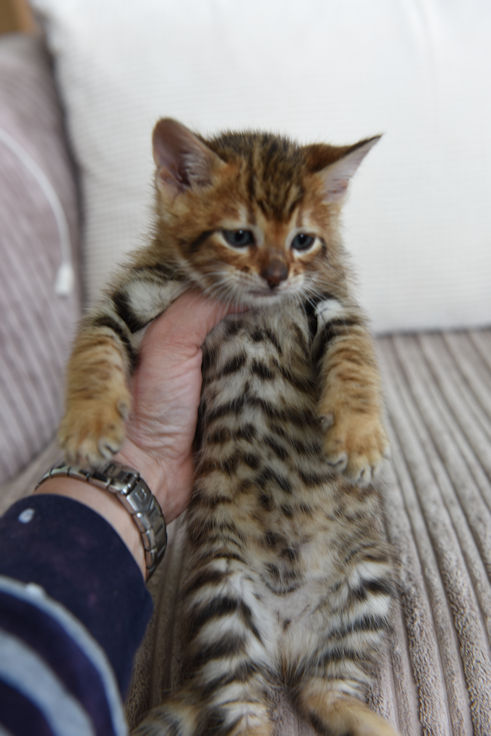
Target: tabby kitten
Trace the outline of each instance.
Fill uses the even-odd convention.
[[[318,733],[331,736],[395,736],[392,727],[364,704],[378,649],[386,626],[393,584],[388,551],[380,533],[379,495],[371,483],[388,446],[381,418],[379,379],[372,343],[363,316],[350,291],[345,255],[339,231],[339,214],[349,181],[377,137],[344,148],[320,144],[301,147],[282,137],[258,133],[226,133],[207,141],[172,119],[162,119],[153,130],[153,149],[156,166],[156,231],[150,246],[138,252],[115,286],[81,328],[68,369],[67,409],[59,434],[68,460],[94,466],[108,459],[121,444],[130,403],[127,381],[137,354],[135,334],[191,286],[248,310],[225,318],[210,334],[204,346],[202,399],[195,488],[187,519],[192,562],[184,593],[188,625],[183,685],[138,728],[137,734],[151,736],[266,736],[273,733],[268,696],[280,685],[287,688],[298,711]]]

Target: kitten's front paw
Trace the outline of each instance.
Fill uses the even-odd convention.
[[[361,486],[365,486],[371,483],[382,466],[384,459],[389,456],[389,447],[387,437],[378,415],[373,416],[354,412],[350,413],[339,412],[322,417],[326,432],[324,443],[324,449],[328,462],[337,472],[341,473],[353,483]]]
[[[66,412],[59,429],[58,438],[68,463],[80,465],[86,468],[95,468],[107,462],[121,447],[125,433],[125,420],[129,413],[130,407],[130,394],[126,393],[103,401],[94,399],[86,400],[77,399],[68,402]]]

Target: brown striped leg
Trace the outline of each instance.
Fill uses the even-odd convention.
[[[82,329],[78,337],[68,366],[66,403],[65,414],[59,429],[59,440],[68,462],[79,464],[85,467],[96,467],[109,459],[121,446],[124,436],[125,420],[130,410],[131,400],[127,384],[130,362],[129,351],[111,326],[99,326],[91,325]]]
[[[200,725],[194,736],[271,736],[271,726],[267,698],[267,685],[259,662],[264,659],[262,638],[256,628],[250,609],[230,588],[226,592],[222,586],[222,592],[198,605],[193,616],[197,632],[190,645],[189,658],[184,666],[195,673],[191,685],[199,694],[205,709]]]
[[[176,693],[175,697],[171,698],[162,705],[151,710],[142,723],[131,732],[131,736],[192,736],[196,733],[199,716],[199,711],[194,703],[193,695],[184,689]]]
[[[65,415],[60,426],[59,439],[68,462],[95,468],[105,462],[120,448],[124,438],[126,418],[130,410],[130,395],[127,383],[137,359],[134,335],[168,307],[186,288],[182,279],[177,277],[171,266],[156,263],[146,250],[126,273],[112,293],[106,295],[94,312],[85,319],[78,334],[68,366]],[[173,275],[175,280],[168,281]]]
[[[303,666],[303,673],[295,688],[298,706],[319,734],[330,736],[395,736],[395,732],[390,725],[369,710],[363,701],[372,680],[381,643],[387,630],[391,601],[394,591],[392,567],[386,551],[377,541],[371,542],[366,538],[354,540],[349,544],[343,564],[345,570],[343,578],[328,597],[325,628],[320,635],[315,652]],[[365,498],[370,497],[366,491]]]
[[[324,450],[330,464],[354,483],[365,485],[371,483],[388,450],[388,443],[382,420],[379,376],[371,339],[362,325],[356,323],[347,325],[340,321],[339,325],[331,327],[329,342],[322,362],[321,377],[323,388],[319,404],[319,412],[326,430]]]
[[[203,722],[193,736],[272,736],[273,729],[268,710],[267,704],[259,697],[254,700],[254,689],[246,695],[245,693],[236,700],[232,697],[219,705],[205,711]]]
[[[190,679],[188,686],[196,695],[204,708],[194,736],[271,736],[268,700],[268,684],[262,663],[267,660],[260,628],[260,612],[252,610],[248,603],[253,597],[249,571],[242,557],[241,540],[233,538],[233,525],[228,526],[229,548],[225,546],[225,531],[219,549],[210,550],[211,559],[195,567],[186,587],[186,605],[188,630],[184,671]],[[209,534],[209,542],[213,547],[213,534]]]
[[[131,736],[272,736],[272,726],[260,682],[255,686],[249,682],[247,686],[232,688],[232,681],[228,689],[224,688],[211,697],[212,704],[203,696],[197,700],[199,690],[192,685],[179,691],[162,705],[152,710],[142,724],[133,732]]]
[[[366,704],[356,698],[335,690],[330,682],[318,677],[314,677],[301,684],[298,693],[298,705],[300,710],[318,734],[322,736],[397,736],[397,732],[386,720],[371,711]]]

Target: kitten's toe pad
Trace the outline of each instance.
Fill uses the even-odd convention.
[[[120,448],[123,442],[125,434],[125,417],[129,414],[130,400],[128,396],[116,398],[111,401],[91,400],[87,401],[81,400],[71,402],[61,423],[59,433],[59,442],[64,451],[67,462],[89,468],[97,467],[108,461]]]
[[[327,455],[328,464],[337,472],[342,473],[346,470],[348,463],[348,456],[346,452],[341,452],[340,454],[336,454],[334,451]]]
[[[353,483],[362,486],[372,483],[380,469],[388,452],[388,444],[385,432],[378,418],[368,417],[366,415],[353,413],[330,422],[327,429],[324,442],[324,449],[328,463],[338,472],[341,473]]]

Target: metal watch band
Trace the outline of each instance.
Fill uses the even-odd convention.
[[[103,469],[88,471],[76,466],[61,464],[53,467],[43,475],[36,488],[49,478],[58,477],[68,477],[84,481],[114,494],[130,514],[141,535],[145,556],[145,560],[148,576],[152,574],[165,552],[167,541],[166,524],[161,508],[157,500],[139,473],[131,468],[111,460]]]

